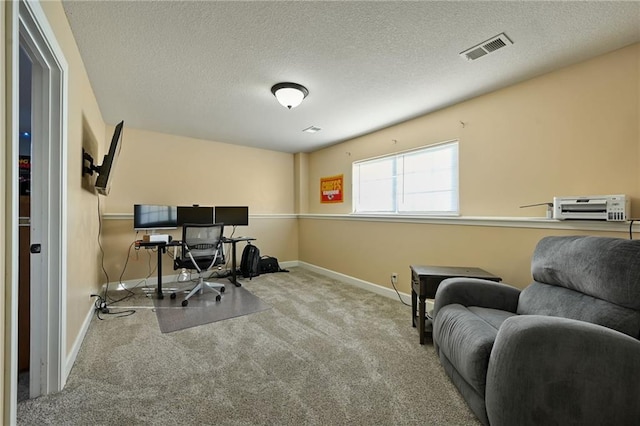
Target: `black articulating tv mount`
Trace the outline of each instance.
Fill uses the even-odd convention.
[[[91,175],[95,172],[100,173],[101,171],[101,166],[98,166],[94,164],[94,160],[92,156],[83,149],[82,151],[83,155],[83,159],[82,176],[87,175],[85,174]],[[87,167],[86,162],[88,162],[88,166]]]

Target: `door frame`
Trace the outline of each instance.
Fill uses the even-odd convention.
[[[31,278],[30,398],[62,390],[66,380],[66,287],[67,265],[67,155],[68,65],[41,5],[37,2],[20,0],[18,6],[11,8],[13,26],[9,36],[12,41],[11,47],[12,87],[17,91],[19,74],[19,47],[23,47],[32,61],[32,85],[37,90],[32,90],[32,140],[37,139],[39,145],[33,155],[38,165],[32,162],[31,223],[32,240],[43,244],[40,260],[36,276]],[[11,259],[11,268],[16,271],[11,278],[12,296],[10,300],[11,324],[9,359],[11,373],[8,378],[11,382],[5,389],[10,389],[8,413],[11,425],[15,422],[17,401],[17,329],[18,259],[17,213],[15,218],[6,218],[11,227],[11,249],[7,254]],[[16,212],[20,200],[17,182],[19,153],[17,136],[19,107],[16,93],[11,94],[12,123],[7,123],[12,133],[7,165],[15,179],[7,188],[10,207],[9,211]]]

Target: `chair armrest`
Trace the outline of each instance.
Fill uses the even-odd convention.
[[[640,341],[627,335],[598,325],[571,319],[533,315],[523,315],[506,319],[498,332],[490,357],[487,378],[485,399],[488,417],[492,426],[557,424],[562,425],[637,425],[640,417]]]
[[[440,308],[449,304],[460,304],[464,306],[476,306],[497,309],[515,313],[516,312],[520,290],[512,286],[506,284],[488,280],[473,278],[449,278],[440,283],[435,297],[433,317],[435,318]]]

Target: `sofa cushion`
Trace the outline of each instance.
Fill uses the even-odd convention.
[[[497,334],[498,329],[504,320],[517,314],[494,309],[477,307],[465,307],[459,304],[452,304],[444,307],[438,312],[437,320],[434,324],[434,340],[438,342],[439,349],[455,368],[462,378],[479,394],[483,396],[485,392],[486,376],[490,354]]]
[[[521,292],[517,311],[518,315],[542,315],[560,317],[579,320],[601,325],[637,338],[640,334],[640,312],[604,301],[591,296],[561,287],[534,282]]]
[[[640,312],[640,286],[637,281],[640,276],[640,240],[586,236],[552,236],[543,238],[537,245],[532,258],[532,271],[533,279],[538,282],[566,288]]]

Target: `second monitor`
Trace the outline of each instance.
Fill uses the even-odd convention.
[[[177,226],[182,226],[185,224],[209,224],[214,223],[214,207],[188,206],[177,206]]]
[[[225,226],[247,226],[249,218],[247,206],[216,206],[215,211],[214,218],[217,223],[224,223]]]

